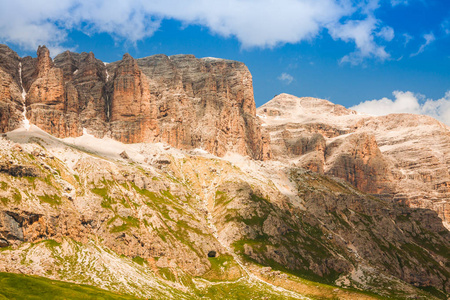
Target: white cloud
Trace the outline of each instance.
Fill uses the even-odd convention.
[[[387,26],[382,28],[381,29],[380,31],[376,33],[376,36],[381,37],[385,40],[388,41],[392,41],[395,35],[394,36],[394,31],[392,27]]]
[[[0,19],[0,41],[15,44],[26,50],[36,49],[39,44],[46,44],[55,48],[59,47],[67,41],[67,33],[72,30],[80,30],[86,34],[107,33],[119,40],[133,43],[153,35],[160,27],[162,19],[172,19],[180,21],[187,26],[195,24],[209,29],[211,33],[226,37],[234,37],[239,40],[243,48],[250,48],[254,47],[269,48],[288,43],[296,43],[306,40],[311,40],[320,35],[325,28],[332,31],[335,39],[355,42],[359,57],[378,57],[383,59],[388,56],[383,47],[378,46],[373,39],[380,22],[373,17],[373,11],[378,8],[378,0],[358,0],[354,1],[342,0],[219,0],[154,0],[150,1],[142,0],[20,0],[11,1],[1,0]],[[389,41],[393,31],[387,28],[380,31],[380,36]],[[352,18],[364,18],[353,22]]]
[[[384,98],[377,100],[373,100],[362,102],[355,106],[351,107],[351,109],[373,115],[385,115],[393,113],[408,113],[428,115],[450,126],[450,91],[448,91],[443,98],[437,100],[429,99],[425,100],[424,96],[410,92],[395,91],[393,94],[395,98],[394,100]]]
[[[445,20],[441,23],[441,27],[445,34],[448,35],[450,34],[450,18]]]
[[[403,36],[405,40],[404,43],[405,48],[409,42],[413,39],[414,39],[414,37],[407,33],[404,33]]]
[[[291,75],[287,73],[283,73],[278,77],[278,81],[279,80],[283,82],[288,85],[290,84],[294,81],[294,77]]]
[[[369,15],[365,20],[352,20],[348,21],[344,24],[339,24],[333,27],[329,28],[329,32],[334,39],[340,39],[347,42],[354,41],[357,49],[356,51],[345,56],[341,59],[341,63],[350,63],[354,65],[361,63],[365,57],[371,57],[385,60],[391,56],[385,51],[385,47],[378,45],[375,41],[374,36],[382,31],[377,31],[379,21],[374,17]],[[388,31],[380,34],[390,37],[389,29],[385,29]],[[392,28],[392,35],[394,34]]]
[[[410,55],[411,57],[416,56],[421,53],[424,52],[425,48],[430,44],[436,39],[433,33],[432,32],[428,34],[426,34],[422,37],[425,39],[425,43],[421,45],[418,51],[417,52]]]
[[[408,5],[409,3],[409,1],[407,0],[391,0],[391,4],[392,6],[403,5]]]

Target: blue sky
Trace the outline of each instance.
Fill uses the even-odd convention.
[[[374,114],[384,114],[392,112],[408,112],[428,114],[450,124],[450,33],[450,0],[230,0],[226,1],[212,0],[152,0],[90,0],[20,0],[16,1],[0,0],[0,42],[5,43],[21,55],[35,55],[37,45],[46,44],[51,50],[53,55],[68,48],[76,52],[93,51],[98,58],[107,62],[119,60],[126,51],[136,58],[162,53],[169,55],[184,53],[201,57],[210,56],[243,61],[249,68],[253,76],[256,105],[260,106],[277,94],[284,92],[299,96],[309,96],[323,98],[348,107],[356,106],[359,110]]]

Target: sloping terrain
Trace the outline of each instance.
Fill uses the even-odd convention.
[[[174,298],[178,299],[213,295],[226,287],[235,292],[262,293],[275,299],[304,296],[354,298],[371,297],[336,287],[352,287],[386,296],[407,297],[413,295],[432,297],[414,286],[441,292],[449,290],[449,233],[432,211],[399,206],[361,193],[347,184],[316,173],[274,161],[264,162],[251,160],[235,154],[221,159],[201,150],[183,151],[159,144],[124,144],[108,139],[98,139],[88,135],[77,138],[57,139],[32,126],[30,130],[21,129],[8,133],[2,140],[0,168],[1,191],[0,240],[2,244],[0,271],[39,275],[54,279],[92,285],[116,292],[131,294],[139,297]],[[307,280],[326,284],[317,285]]]

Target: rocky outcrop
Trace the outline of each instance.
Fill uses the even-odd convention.
[[[36,65],[33,75],[36,79],[31,84],[27,92],[26,100],[27,110],[27,117],[31,123],[35,125],[57,137],[75,136],[79,133],[76,118],[66,113],[67,109],[65,98],[65,93],[63,73],[60,68],[55,67],[50,57],[49,50],[45,47],[39,47],[37,54],[38,54]]]
[[[198,59],[191,55],[177,55],[169,57],[162,55],[157,55],[137,60],[139,66],[149,80],[150,88],[156,102],[159,131],[158,140],[166,142],[178,148],[201,148],[211,153],[222,156],[228,151],[232,151],[258,159],[267,159],[270,155],[265,147],[261,133],[259,121],[256,117],[251,75],[246,66],[240,62],[211,58]]]
[[[0,44],[0,132],[5,132],[13,130],[20,126],[20,123],[23,117],[21,116],[23,103],[20,75],[20,57],[13,51],[6,46]]]
[[[111,126],[111,134],[114,139],[127,143],[146,142],[151,142],[156,141],[159,134],[159,128],[157,120],[155,96],[150,91],[148,80],[139,67],[136,60],[126,53],[121,61],[108,67],[113,76],[108,86],[111,90],[110,116]]]
[[[316,172],[328,174],[344,179],[363,191],[415,207],[434,209],[449,229],[450,206],[448,202],[450,195],[447,183],[450,181],[449,167],[450,131],[449,127],[427,116],[400,114],[377,117],[362,115],[325,100],[310,98],[299,98],[283,93],[258,109],[258,113],[264,123],[263,129],[271,136],[271,149],[276,159],[288,161]],[[317,135],[322,137],[325,142],[312,151],[307,149],[308,141]]]
[[[359,189],[372,194],[386,194],[394,192],[393,186],[394,178],[393,172],[387,160],[382,154],[378,146],[374,136],[366,133],[356,133],[346,138],[336,140],[330,143],[326,148],[326,152],[325,159],[328,163],[325,167],[327,174],[344,179]]]
[[[105,91],[105,85],[107,78],[106,69],[104,63],[97,59],[92,52],[88,53],[84,52],[80,54],[67,51],[55,57],[55,66],[62,69],[65,83],[66,99],[66,114],[77,120],[77,135],[81,134],[81,128],[87,128],[90,134],[99,137],[103,137],[109,130],[107,121],[108,119],[108,97]]]
[[[246,66],[240,62],[211,58],[198,59],[191,55],[177,55],[173,56],[157,55],[136,60],[126,53],[121,61],[105,65],[91,53],[75,53],[67,51],[57,56],[52,60],[46,47],[42,46],[38,48],[37,58],[27,57],[22,59],[16,57],[16,65],[10,63],[7,69],[16,72],[4,80],[4,86],[10,86],[12,82],[19,83],[18,65],[21,60],[23,86],[26,93],[27,116],[31,123],[58,137],[75,137],[81,135],[84,128],[96,137],[108,136],[125,143],[154,142],[162,142],[181,149],[189,149],[200,148],[219,156],[223,156],[228,152],[234,152],[260,160],[271,158],[268,137],[261,134],[260,122],[255,114],[256,110],[253,95],[251,75]],[[1,127],[3,131],[17,128],[15,119],[5,118],[3,122],[12,122],[11,126],[4,123]],[[3,108],[5,116],[10,115],[12,108],[11,103]],[[13,97],[6,93],[5,97],[20,100],[20,94],[14,91],[17,95]]]
[[[90,151],[78,151],[86,137],[61,142],[38,131],[40,135],[35,140],[48,147],[27,143],[20,146],[0,138],[0,246],[10,248],[0,251],[0,270],[48,276],[47,271],[52,269],[54,274],[71,274],[77,269],[62,257],[84,256],[84,251],[60,246],[69,240],[82,246],[93,242],[110,252],[143,262],[148,272],[166,274],[170,270],[173,278],[195,276],[210,278],[235,278],[241,276],[240,268],[247,268],[255,262],[302,277],[323,282],[374,290],[382,294],[407,288],[409,296],[417,293],[410,284],[447,291],[449,234],[434,211],[411,208],[365,195],[344,182],[280,162],[257,162],[250,160],[231,162],[191,151],[166,150],[158,145],[127,145],[89,138]],[[233,276],[226,274],[227,265],[218,270],[209,254],[216,252],[216,257],[239,269]],[[7,137],[15,142],[28,141],[35,133],[32,128],[29,132],[8,133]],[[51,254],[30,248],[42,243],[51,250]],[[372,140],[369,136],[358,151],[371,153],[365,145]],[[191,284],[179,279],[178,288],[183,289]],[[286,189],[290,184],[297,198],[291,198]],[[52,252],[59,257],[56,266],[50,258]],[[356,271],[367,274],[361,278],[352,277]],[[236,265],[237,254],[246,264]],[[100,274],[88,272],[91,281]],[[396,287],[386,292],[384,284]],[[270,178],[286,178],[273,182]],[[22,255],[29,259],[16,259]],[[29,264],[30,259],[38,263]]]

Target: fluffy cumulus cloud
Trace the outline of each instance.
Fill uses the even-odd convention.
[[[372,100],[363,102],[350,108],[357,111],[373,115],[385,115],[393,113],[408,113],[428,115],[450,126],[450,91],[447,92],[443,98],[437,100],[427,99],[422,95],[409,92],[396,91],[392,93],[395,99],[384,98],[377,100]]]
[[[369,16],[365,19],[361,20],[350,20],[343,24],[338,24],[329,28],[329,32],[334,39],[340,39],[347,42],[353,41],[356,46],[356,50],[348,55],[344,56],[341,60],[342,63],[350,63],[354,65],[361,63],[364,58],[369,57],[378,58],[382,60],[389,58],[389,54],[386,52],[384,47],[377,44],[375,40],[375,35],[383,36],[385,40],[392,40],[394,33],[392,28],[381,29],[377,31],[379,21],[373,16]]]
[[[278,81],[279,80],[284,83],[288,85],[292,83],[294,81],[294,77],[291,75],[287,73],[283,73],[278,77]]]
[[[390,41],[394,36],[392,28],[382,26],[381,22],[375,18],[373,13],[378,7],[378,0],[221,0],[127,0],[18,0],[12,1],[0,0],[0,42],[6,42],[15,44],[26,50],[34,49],[40,44],[46,44],[58,49],[67,39],[67,33],[72,30],[79,30],[87,34],[100,33],[107,33],[119,40],[123,40],[133,43],[153,35],[159,28],[163,19],[171,19],[180,21],[185,25],[199,25],[209,29],[211,33],[226,37],[234,37],[239,40],[243,48],[271,48],[287,43],[297,43],[304,40],[312,40],[326,30],[332,34],[333,38],[355,43],[357,51],[343,60],[356,61],[365,57],[373,57],[383,59],[389,57],[383,47],[379,46],[375,39]]]

